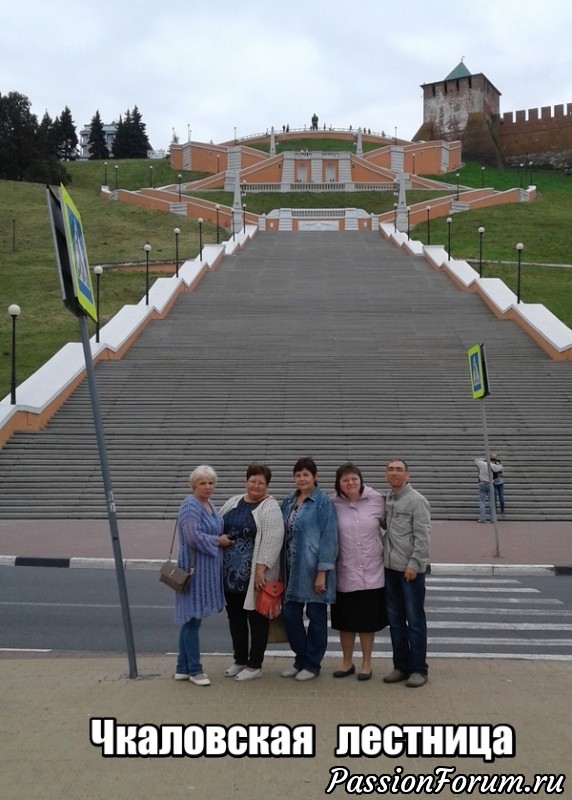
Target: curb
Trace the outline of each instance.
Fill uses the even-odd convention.
[[[572,565],[528,564],[497,564],[438,563],[429,565],[428,574],[438,576],[463,574],[481,576],[520,575],[524,576],[547,575],[572,575]],[[88,569],[115,569],[115,560],[111,558],[98,558],[76,557],[67,558],[51,557],[10,556],[0,555],[0,566],[19,567],[65,568]],[[125,570],[159,570],[163,560],[159,559],[123,559],[122,563]]]

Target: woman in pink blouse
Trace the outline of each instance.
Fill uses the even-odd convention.
[[[341,668],[333,673],[336,678],[348,677],[356,672],[353,657],[356,632],[359,636],[362,654],[361,666],[356,678],[361,681],[369,680],[372,675],[372,655],[375,633],[387,626],[384,591],[384,574],[382,532],[385,516],[385,497],[364,483],[361,471],[354,463],[346,463],[339,467],[336,474],[335,493],[332,497],[337,516],[339,544],[339,552],[336,565],[337,579],[336,603],[331,607],[331,627],[339,631],[343,660]]]

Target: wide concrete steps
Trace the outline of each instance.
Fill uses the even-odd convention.
[[[472,459],[483,452],[481,402],[471,400],[466,350],[476,342],[486,342],[492,395],[484,402],[491,448],[500,453],[505,464],[507,511],[510,519],[571,520],[572,438],[571,364],[552,362],[514,323],[495,319],[476,295],[458,291],[446,276],[433,271],[424,260],[400,253],[374,233],[260,234],[240,255],[226,258],[216,272],[207,275],[194,292],[180,297],[166,320],[151,323],[122,361],[97,364],[96,377],[115,500],[119,518],[173,518],[186,491],[188,474],[198,463],[211,463],[219,474],[216,502],[242,489],[245,467],[252,459],[267,462],[273,470],[272,491],[279,498],[292,489],[291,467],[300,455],[312,455],[319,465],[321,485],[331,490],[336,469],[345,460],[354,460],[372,485],[383,488],[383,468],[388,458],[398,455],[410,461],[413,484],[429,497],[435,519],[476,519],[476,471]],[[16,434],[0,454],[0,518],[94,518],[106,513],[88,389],[84,382],[41,434]]]

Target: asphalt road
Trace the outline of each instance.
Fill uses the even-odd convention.
[[[550,658],[572,660],[572,576],[504,578],[482,578],[461,575],[428,578],[429,657]],[[0,651],[9,649],[99,653],[126,652],[126,639],[114,570],[2,567],[0,571]],[[177,648],[178,629],[173,620],[173,593],[159,582],[154,571],[127,571],[127,588],[136,652],[142,654],[173,653]],[[226,614],[222,613],[204,620],[201,630],[201,646],[204,653],[231,653]],[[386,657],[391,653],[387,629],[376,639],[376,652]],[[329,653],[339,652],[338,633],[330,631]],[[287,645],[272,645],[271,649],[285,653]]]

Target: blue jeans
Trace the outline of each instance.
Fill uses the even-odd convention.
[[[387,609],[393,652],[394,668],[408,674],[415,673],[427,675],[428,667],[426,662],[427,646],[427,627],[424,607],[425,593],[425,573],[418,573],[414,581],[406,581],[403,572],[385,568],[385,592]]]
[[[176,672],[180,674],[196,675],[203,672],[202,665],[200,659],[199,630],[202,620],[193,618],[182,625],[180,630],[179,641],[179,649],[177,661]]]
[[[490,483],[479,482],[478,487],[479,511],[479,522],[486,522],[487,503],[488,505],[488,509],[491,520],[492,520],[490,489]]]
[[[310,602],[306,603],[288,601],[284,604],[283,613],[283,620],[290,645],[295,655],[294,666],[298,671],[305,669],[318,675],[321,667],[321,663],[327,648],[327,604]],[[303,620],[304,606],[309,620],[309,625],[307,631]]]
[[[498,505],[500,509],[500,513],[504,513],[505,509],[504,496],[504,483],[494,483],[495,501],[496,503],[498,500]]]

